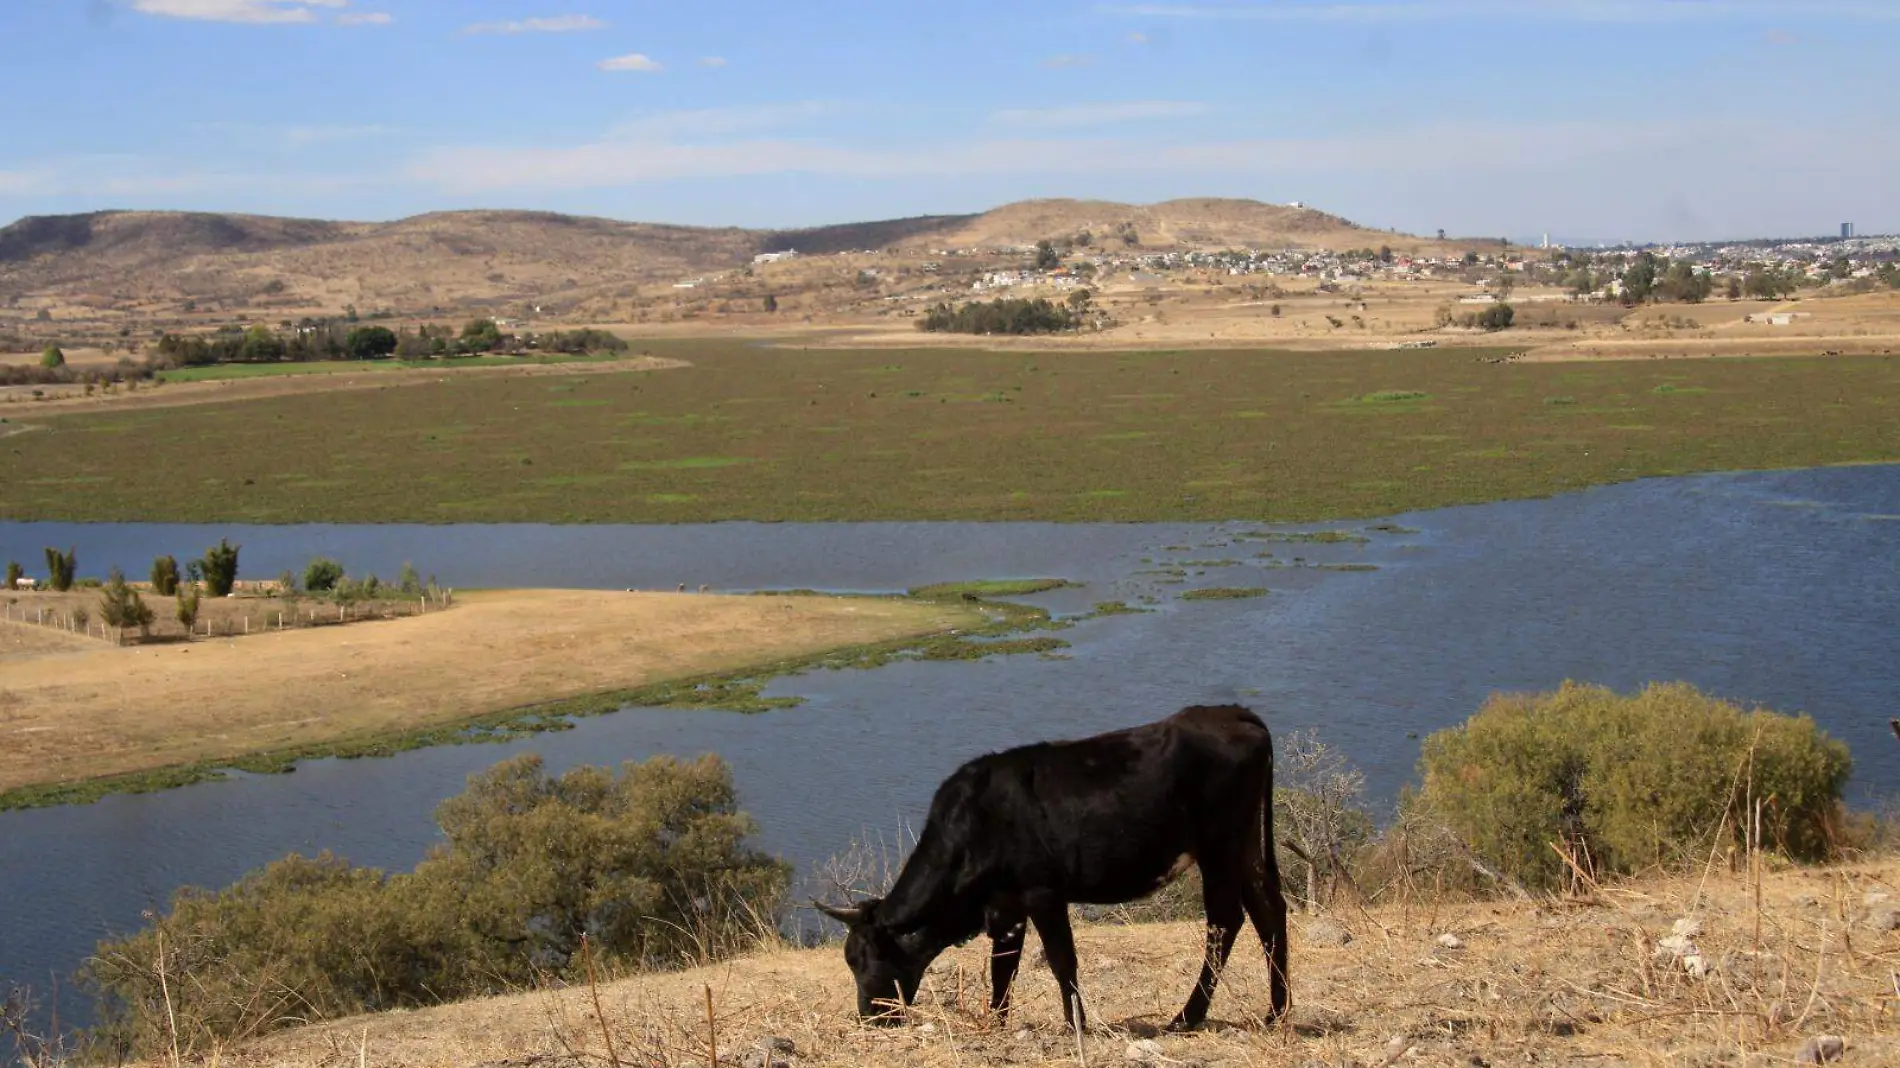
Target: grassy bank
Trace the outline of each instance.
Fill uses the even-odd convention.
[[[0,482],[0,514],[19,519],[310,522],[478,521],[651,522],[727,520],[1316,520],[1532,496],[1646,476],[1900,459],[1900,360],[1882,357],[1539,364],[1486,362],[1482,350],[1292,353],[1260,350],[1148,352],[802,351],[711,341],[648,344],[654,355],[687,357],[694,365],[659,375],[470,376],[393,391],[278,396],[233,404],[48,416],[0,412],[46,424],[50,432],[13,436]]]
[[[636,706],[697,707],[750,712],[796,704],[796,699],[764,697],[770,679],[817,668],[869,668],[898,658],[969,659],[1012,653],[1048,653],[1064,644],[1048,634],[1008,635],[1057,627],[1041,609],[986,601],[970,604],[953,585],[928,596],[897,598],[764,595],[741,597],[565,591],[504,591],[458,594],[461,607],[413,619],[146,649],[97,648],[8,660],[9,720],[24,741],[0,755],[0,810],[85,802],[113,793],[154,791],[219,778],[227,769],[282,773],[303,759],[384,755],[432,745],[503,740],[571,726],[571,718]],[[479,665],[508,662],[500,675]]]
[[[1567,900],[1451,902],[1414,897],[1292,918],[1292,1025],[1266,1024],[1267,982],[1260,946],[1250,929],[1241,934],[1204,1031],[1188,1035],[1155,1035],[1191,989],[1204,938],[1199,923],[1076,926],[1080,981],[1095,1030],[1080,1041],[1062,1025],[1058,996],[1032,934],[1007,1027],[984,1014],[990,946],[982,937],[947,953],[929,972],[910,1027],[887,1029],[857,1025],[852,981],[838,945],[801,950],[770,940],[754,955],[702,968],[605,980],[596,993],[584,983],[414,1011],[330,1021],[219,1052],[217,1062],[241,1068],[356,1062],[395,1066],[546,1063],[706,1064],[706,1046],[715,1040],[727,1065],[772,1037],[789,1040],[804,1067],[1123,1064],[1258,1065],[1790,1064],[1808,1039],[1823,1034],[1845,1035],[1846,1065],[1900,1062],[1891,1016],[1894,933],[1878,930],[1864,895],[1893,891],[1900,866],[1888,860],[1835,868],[1770,870],[1759,883],[1728,872],[1648,879]],[[1722,963],[1699,975],[1661,945],[1684,918],[1694,918],[1696,959]],[[1154,1055],[1133,1056],[1131,1042],[1157,1042]]]
[[[166,382],[191,382],[335,374],[351,374],[413,370],[439,370],[476,367],[523,367],[572,363],[607,362],[624,359],[621,353],[593,354],[552,354],[528,356],[470,356],[435,359],[394,359],[222,364],[182,368],[161,372],[158,377]]]

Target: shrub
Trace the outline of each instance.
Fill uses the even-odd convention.
[[[202,569],[206,590],[212,597],[223,597],[229,595],[234,588],[238,573],[238,557],[241,546],[233,546],[221,537],[220,543],[206,551],[203,558]]]
[[[398,585],[401,593],[410,597],[418,597],[422,595],[423,585],[421,579],[411,563],[405,561],[399,573]]]
[[[957,332],[961,333],[1023,335],[1065,331],[1077,328],[1082,322],[1072,310],[1041,298],[1031,299],[997,299],[987,303],[969,302],[953,309],[949,303],[941,303],[928,311],[917,327],[924,332]]]
[[[76,566],[76,552],[70,547],[64,554],[55,549],[48,547],[44,550],[49,574],[48,586],[59,593],[70,590],[74,586]]]
[[[66,359],[61,349],[57,345],[49,344],[43,349],[40,361],[40,365],[43,369],[52,370],[64,367],[66,363]]]
[[[320,593],[334,590],[345,574],[345,569],[340,563],[332,559],[319,557],[313,560],[306,566],[303,577],[303,587],[311,593]]]
[[[101,592],[101,618],[104,623],[115,628],[122,633],[125,628],[135,626],[139,628],[142,635],[149,634],[149,628],[155,617],[152,609],[145,603],[140,595],[126,584],[122,571],[114,566],[109,573],[109,577]]]
[[[179,571],[176,559],[167,555],[155,558],[150,575],[151,584],[155,593],[162,596],[170,596],[176,594],[179,583]]]
[[[18,562],[9,560],[5,568],[5,580],[4,589],[10,591],[15,590],[18,585],[18,580],[24,577],[24,570]]]
[[[663,756],[619,769],[584,767],[550,777],[537,756],[526,754],[471,777],[467,791],[437,808],[445,840],[411,874],[388,875],[329,856],[285,858],[221,892],[183,889],[167,913],[130,938],[102,943],[83,976],[99,1000],[99,1037],[137,1056],[168,1048],[174,1014],[182,1052],[201,1051],[248,1030],[425,1004],[580,977],[580,935],[586,931],[599,967],[618,969],[697,963],[751,947],[772,918],[787,884],[788,867],[745,846],[755,826],[737,807],[729,770],[715,755],[687,763]]]
[[[183,588],[177,595],[175,611],[176,618],[189,635],[195,625],[200,611],[201,595],[199,588],[194,584]]]
[[[1477,317],[1477,323],[1483,329],[1490,332],[1500,331],[1509,328],[1513,323],[1515,315],[1514,309],[1510,304],[1499,302],[1486,307]]]
[[[1653,685],[1629,697],[1604,688],[1567,683],[1554,694],[1493,696],[1466,724],[1435,733],[1422,746],[1420,803],[1459,834],[1485,860],[1528,885],[1550,887],[1560,882],[1567,868],[1551,845],[1562,844],[1596,873],[1628,873],[1654,864],[1671,865],[1706,855],[1713,840],[1743,844],[1745,815],[1754,800],[1764,800],[1763,844],[1800,861],[1826,857],[1851,763],[1845,746],[1824,734],[1809,718],[1740,709],[1681,683]]]

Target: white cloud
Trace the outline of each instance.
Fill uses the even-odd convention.
[[[1870,21],[1900,21],[1900,5],[1880,0],[1364,0],[1360,2],[1313,2],[1309,0],[1277,1],[1269,4],[1141,4],[1110,7],[1114,13],[1135,17],[1276,22],[1375,23],[1423,23],[1478,20],[1551,21],[1624,24],[1665,23],[1698,23],[1793,17]]]
[[[350,0],[131,0],[132,10],[151,15],[196,20],[254,24],[283,24],[310,23],[316,21],[315,8],[348,8]]]
[[[367,12],[363,13],[344,13],[337,16],[336,20],[338,24],[348,26],[366,25],[381,26],[392,24],[395,20],[393,15],[382,12]]]
[[[1058,54],[1045,59],[1041,65],[1046,68],[1053,69],[1063,69],[1090,66],[1098,60],[1096,56],[1085,54]]]
[[[596,66],[603,71],[622,72],[657,72],[663,69],[663,65],[643,54],[634,53],[600,61]]]
[[[700,65],[713,68],[721,68],[725,67],[729,64],[725,58],[716,56],[708,56],[699,60]]]
[[[520,20],[476,23],[465,28],[462,32],[468,35],[483,35],[487,34],[514,35],[533,33],[561,33],[584,32],[606,29],[610,25],[605,21],[586,14],[569,14],[549,17],[533,17]]]
[[[1205,103],[1193,102],[1146,101],[1138,102],[1074,105],[1040,109],[1007,109],[994,112],[987,118],[990,123],[1010,126],[1048,128],[1102,125],[1131,121],[1191,117],[1206,114],[1210,109]]]

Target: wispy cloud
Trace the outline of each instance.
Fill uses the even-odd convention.
[[[282,131],[283,139],[291,145],[300,146],[388,136],[397,132],[393,127],[380,125],[332,125],[320,126],[293,127]]]
[[[464,28],[462,33],[466,35],[515,35],[535,33],[568,33],[596,31],[608,28],[610,23],[587,14],[567,14],[556,16],[527,18],[519,20],[475,23]]]
[[[385,12],[365,12],[363,13],[344,13],[337,16],[336,21],[339,25],[352,26],[384,26],[392,24],[395,20],[393,15]]]
[[[1287,2],[1244,4],[1133,4],[1108,7],[1112,13],[1147,18],[1342,23],[1421,23],[1482,20],[1586,22],[1619,24],[1724,22],[1792,17],[1865,21],[1900,21],[1900,5],[1876,0],[1362,0],[1358,2]]]
[[[1058,54],[1043,60],[1041,65],[1046,68],[1053,69],[1066,69],[1090,66],[1097,62],[1097,56],[1086,54]]]
[[[1017,127],[1056,128],[1104,125],[1133,121],[1192,117],[1206,114],[1210,109],[1206,103],[1178,101],[1139,101],[1129,102],[1075,105],[1038,109],[1006,109],[992,112],[987,121],[993,124]]]
[[[725,58],[717,56],[707,56],[699,60],[699,65],[710,68],[723,68],[727,66],[728,62]]]
[[[349,0],[131,0],[132,10],[151,15],[194,20],[254,24],[298,24],[318,21],[316,9],[325,8],[335,9],[349,7]]]
[[[657,72],[663,70],[663,65],[647,56],[639,53],[633,53],[600,61],[596,65],[600,70],[614,72]]]
[[[613,127],[607,134],[608,140],[641,142],[695,140],[730,137],[740,134],[780,131],[838,113],[838,106],[820,101],[667,111],[639,117]]]

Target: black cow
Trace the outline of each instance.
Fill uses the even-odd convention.
[[[860,1016],[887,1023],[896,1017],[878,1007],[912,1002],[928,965],[947,948],[986,930],[993,942],[991,1009],[1005,1016],[1023,942],[1025,920],[1035,924],[1070,1018],[1080,1027],[1083,1017],[1068,907],[1072,903],[1117,904],[1147,896],[1196,863],[1201,868],[1208,933],[1204,965],[1193,991],[1170,1027],[1185,1030],[1201,1025],[1246,910],[1271,961],[1271,1012],[1278,1018],[1289,1006],[1285,902],[1272,841],[1272,744],[1268,729],[1253,712],[1235,705],[1191,707],[1158,722],[1075,741],[1034,744],[976,758],[959,768],[937,790],[920,839],[888,895],[849,907],[817,906],[849,927],[844,953],[857,983]]]

